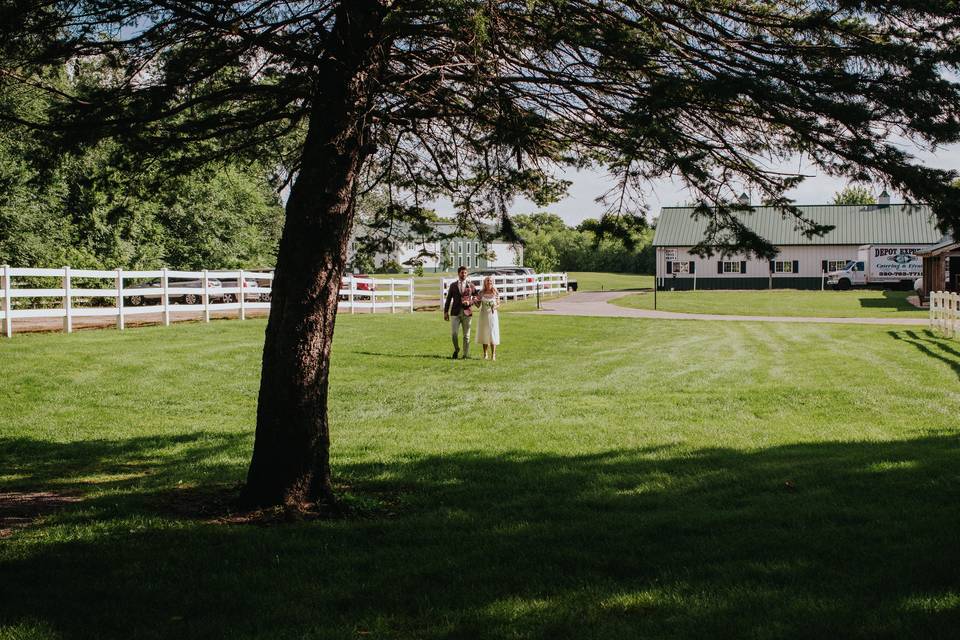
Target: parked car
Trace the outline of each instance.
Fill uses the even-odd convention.
[[[527,267],[521,267],[516,266],[512,267],[500,267],[496,269],[501,273],[509,275],[521,275],[526,274],[532,276],[536,273],[534,269]]]
[[[168,278],[168,288],[195,288],[199,290],[195,293],[190,293],[171,295],[170,302],[191,305],[202,303],[202,295],[203,281],[199,279],[186,279]],[[128,296],[124,296],[130,306],[141,306],[147,304],[155,304],[160,303],[163,296],[161,278],[154,278],[142,284],[126,287],[137,289],[157,289],[156,293],[140,294]],[[207,283],[210,289],[221,288],[220,280],[210,278]],[[211,301],[217,294],[211,293]]]
[[[238,278],[219,278],[220,284],[223,288],[238,288]],[[224,303],[230,303],[237,302],[238,298],[237,294],[233,293],[224,293],[218,297],[218,301]],[[255,288],[259,287],[258,282],[252,278],[244,277],[243,282],[243,288]],[[244,300],[247,302],[253,302],[261,300],[261,294],[257,293],[244,294]]]
[[[525,276],[528,283],[534,282],[535,280],[536,273],[534,269],[526,267],[502,267],[498,269],[502,275]]]
[[[502,271],[498,269],[490,268],[492,269],[484,269],[473,271],[468,274],[468,278],[480,278],[490,276],[508,275]]]
[[[357,291],[376,291],[376,283],[371,281],[369,282],[356,282],[354,288]],[[355,293],[355,299],[359,299],[366,300],[372,298],[372,295],[366,294],[359,294]],[[372,277],[366,274],[352,274],[352,278],[357,279],[369,279]],[[348,285],[348,276],[344,276],[341,281],[341,290]],[[340,293],[339,300],[344,301],[349,300],[349,294]]]

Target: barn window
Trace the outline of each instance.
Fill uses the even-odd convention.
[[[722,273],[742,273],[742,261],[722,261]]]
[[[774,266],[774,273],[794,273],[794,261],[775,261]]]
[[[844,269],[849,261],[847,260],[826,260],[825,263],[825,268],[824,270],[828,272],[841,270]]]

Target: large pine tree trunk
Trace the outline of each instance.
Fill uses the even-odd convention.
[[[369,151],[367,115],[378,78],[384,67],[386,46],[381,35],[383,12],[377,0],[352,0],[341,5],[328,49],[329,57],[319,76],[300,169],[287,203],[285,223],[279,249],[263,355],[255,443],[242,502],[250,506],[286,505],[301,508],[332,499],[329,447],[330,438],[327,409],[330,355],[340,287],[354,215],[353,199],[358,172]]]

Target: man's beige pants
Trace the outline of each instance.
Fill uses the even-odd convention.
[[[458,341],[458,337],[462,326],[463,342],[463,358],[468,357],[469,351],[471,332],[471,322],[472,316],[462,314],[458,315],[451,315],[450,318],[452,340],[455,352],[461,351]]]

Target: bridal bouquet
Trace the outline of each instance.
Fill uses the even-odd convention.
[[[483,300],[482,303],[483,310],[490,313],[494,312],[496,309],[496,301],[492,300]]]

